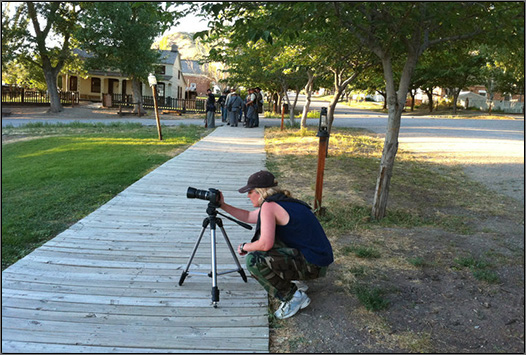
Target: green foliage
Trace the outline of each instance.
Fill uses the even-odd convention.
[[[461,257],[455,259],[454,262],[459,266],[468,268],[472,271],[473,275],[476,279],[490,283],[498,283],[500,280],[497,274],[492,270],[493,264],[487,260],[483,259],[476,258],[470,255],[469,256]]]
[[[170,26],[182,14],[175,11],[169,11],[159,2],[88,2],[82,4],[84,10],[80,19],[83,26],[76,34],[80,42],[80,47],[92,55],[86,62],[87,67],[93,69],[103,69],[118,70],[126,75],[146,81],[149,73],[154,71],[154,64],[158,63],[159,53],[151,48],[155,38]]]
[[[349,245],[351,246],[345,246],[342,251],[344,252],[344,254],[354,253],[357,257],[361,258],[365,258],[369,259],[374,258],[378,258],[381,256],[379,251],[371,247],[363,246]]]
[[[356,295],[360,302],[364,305],[367,310],[372,311],[378,311],[383,310],[389,307],[390,302],[384,298],[385,291],[377,287],[371,287],[361,284],[359,284],[352,287],[352,292]]]
[[[8,65],[15,60],[17,56],[24,48],[24,38],[28,35],[27,31],[28,19],[24,15],[24,7],[23,5],[10,2],[2,2],[2,74],[8,70]]]
[[[421,267],[425,265],[426,263],[424,258],[420,257],[412,257],[414,258],[409,258],[407,261],[411,264],[416,267]]]
[[[26,74],[22,68],[23,74],[32,79],[37,79],[35,86],[42,86],[45,80],[46,89],[50,92],[50,110],[54,113],[62,110],[57,88],[57,75],[72,58],[71,49],[76,42],[73,34],[78,25],[77,21],[79,10],[78,3],[64,2],[23,2],[15,13],[15,14],[13,27],[6,26],[7,34],[6,41],[2,40],[2,45],[6,44],[6,52],[2,51],[3,61],[5,54],[8,63],[16,58],[18,63],[24,62],[24,67],[28,69]],[[3,11],[3,15],[8,17],[1,22],[10,23],[9,13]],[[37,68],[43,72],[36,75],[32,72]]]

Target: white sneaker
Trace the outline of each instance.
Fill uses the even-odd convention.
[[[294,283],[295,283],[298,290],[305,292],[309,289],[308,285],[303,282],[298,280],[295,280],[291,282]]]
[[[282,303],[278,310],[274,314],[276,318],[281,319],[285,319],[291,317],[297,313],[301,309],[303,309],[309,305],[311,301],[305,292],[299,290],[295,292],[295,293],[291,300]]]

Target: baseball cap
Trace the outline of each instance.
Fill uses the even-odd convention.
[[[273,174],[267,171],[262,170],[255,173],[250,176],[246,185],[238,190],[241,193],[245,193],[255,188],[265,188],[270,187],[277,186],[277,182],[275,182],[275,178]]]

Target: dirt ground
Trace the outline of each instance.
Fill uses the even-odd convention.
[[[478,237],[457,235],[438,230],[424,229],[405,230],[395,228],[367,233],[384,239],[406,239],[408,247],[393,251],[399,255],[401,264],[405,258],[414,255],[424,256],[427,261],[425,266],[412,268],[402,265],[400,269],[375,267],[366,271],[364,282],[372,282],[381,288],[389,290],[386,296],[391,305],[385,310],[373,312],[366,310],[350,292],[344,276],[348,272],[341,262],[342,255],[337,258],[326,278],[308,283],[312,304],[288,320],[278,321],[272,332],[271,352],[320,353],[324,352],[339,353],[419,352],[430,353],[524,353],[524,265],[505,265],[498,268],[499,284],[489,284],[475,279],[469,270],[456,268],[453,260],[459,251],[489,251],[504,258],[518,252],[523,246],[523,240],[510,240],[503,242],[507,237],[518,239],[522,236],[523,227],[504,221],[496,221],[512,229],[504,233],[485,233]],[[354,242],[369,241],[370,235],[353,234],[346,237]],[[517,243],[519,248],[512,247],[512,243]]]
[[[374,227],[368,230],[358,231],[332,241],[336,261],[330,266],[327,277],[308,283],[308,294],[313,302],[289,320],[273,321],[271,332],[271,352],[318,353],[379,353],[383,352],[416,353],[524,353],[525,318],[524,307],[524,200],[503,197],[509,212],[504,216],[471,212],[473,233],[461,234],[450,232],[437,227],[397,228]],[[383,289],[383,296],[389,303],[388,308],[378,311],[368,311],[351,290],[356,283]],[[364,259],[340,252],[349,244],[372,245],[382,254],[379,259]],[[489,270],[499,278],[495,283],[476,276]],[[480,266],[463,266],[461,260],[480,260]],[[293,188],[291,180],[285,186]],[[407,260],[416,260],[413,264]]]

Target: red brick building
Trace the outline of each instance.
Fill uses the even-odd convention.
[[[190,92],[195,92],[198,96],[202,96],[206,95],[207,90],[212,88],[213,79],[209,77],[206,73],[206,68],[207,64],[200,65],[198,61],[194,60],[181,60],[183,74],[187,82],[188,86],[186,90]]]

